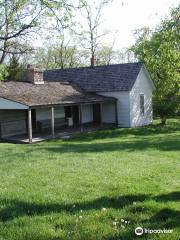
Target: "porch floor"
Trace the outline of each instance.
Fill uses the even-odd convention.
[[[70,138],[82,132],[80,126],[75,126],[77,127],[65,127],[61,129],[56,129],[55,132],[55,139],[62,138]],[[83,127],[83,132],[91,132],[96,131],[102,129],[107,129],[115,126],[115,124],[103,124],[103,126],[101,126],[98,124],[84,124]],[[23,134],[25,135],[18,135],[5,137],[2,139],[10,142],[21,143],[29,143],[29,139],[27,134]],[[50,139],[52,139],[52,134],[49,132],[43,132],[41,133],[33,133],[32,143],[35,143],[43,141]]]

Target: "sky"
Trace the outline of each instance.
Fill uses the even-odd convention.
[[[122,50],[130,46],[135,43],[135,38],[133,34],[134,30],[139,29],[145,26],[149,26],[150,28],[154,28],[165,16],[169,14],[171,7],[176,7],[180,2],[180,0],[111,0],[113,1],[107,5],[103,10],[101,19],[102,23],[100,26],[100,32],[106,31],[110,32],[102,40],[102,45],[112,46],[114,41],[114,49],[120,49]],[[36,41],[32,43],[36,47],[43,47],[44,44],[41,36],[37,36]],[[83,20],[78,13],[76,21],[83,23]],[[93,2],[98,3],[99,0],[88,0],[89,2]],[[67,35],[67,41],[71,40],[71,36]],[[72,37],[72,45],[74,45]],[[53,41],[53,39],[50,40]]]
[[[170,7],[177,6],[180,1],[174,0],[115,0],[105,8],[103,12],[103,21],[102,28],[112,31],[104,42],[111,44],[115,35],[115,48],[120,49],[125,48],[133,44],[135,40],[133,34],[133,30],[138,29],[144,26],[148,26],[153,28],[160,22],[161,18],[163,18],[169,13]]]

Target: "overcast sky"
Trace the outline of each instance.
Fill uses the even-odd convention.
[[[160,19],[169,13],[170,7],[177,6],[179,2],[178,0],[115,0],[104,9],[103,16],[104,20],[103,29],[111,30],[113,32],[117,32],[116,37],[115,48],[120,48],[127,47],[134,42],[133,30],[146,26],[155,27],[160,21]],[[112,40],[112,35],[109,35],[109,42],[113,41]]]

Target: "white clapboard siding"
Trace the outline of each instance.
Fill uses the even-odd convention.
[[[93,122],[93,108],[92,104],[85,104],[87,105],[82,105],[82,123],[86,123]]]
[[[115,109],[115,105],[114,101],[113,103],[106,102],[108,103],[103,103],[102,108],[102,122],[105,123],[116,123]]]
[[[130,101],[129,92],[122,91],[120,92],[100,92],[97,94],[110,97],[113,97],[117,99],[117,108],[118,122],[118,126],[121,127],[130,127]],[[111,114],[110,111],[109,114]]]
[[[152,98],[152,93],[154,89],[154,86],[145,68],[143,66],[132,89],[130,93],[130,123],[132,127],[147,125],[151,123],[152,123],[153,119]],[[140,94],[143,94],[144,96],[144,114],[141,113],[140,108]]]

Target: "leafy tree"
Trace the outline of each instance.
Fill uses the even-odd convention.
[[[0,81],[3,81],[6,77],[7,76],[6,65],[5,64],[1,64],[0,67]]]
[[[60,44],[57,43],[50,46],[46,46],[46,48],[41,48],[37,50],[35,56],[34,55],[34,60],[37,65],[41,65],[44,69],[58,68],[62,69],[67,68],[77,67],[84,66],[87,64],[87,59],[89,59],[89,56],[87,51],[83,50],[77,50],[75,46],[71,46],[65,45],[60,43]]]
[[[0,0],[0,64],[4,63],[5,59],[10,54],[20,54],[25,53],[30,50],[33,50],[26,45],[27,41],[31,39],[34,35],[37,30],[42,31],[46,29],[47,31],[47,25],[52,25],[51,28],[64,28],[68,27],[68,23],[72,17],[72,12],[74,8],[78,8],[85,2],[82,0],[44,0]],[[49,21],[49,19],[53,19],[53,21]]]
[[[40,14],[41,9],[37,10],[36,9],[36,5],[34,1],[14,0],[15,1],[7,0],[0,0],[0,64],[2,64],[9,53],[10,54],[21,53],[27,50],[23,45],[22,42],[23,38],[26,38],[29,32],[36,26],[39,14]]]
[[[134,55],[134,52],[130,49],[132,48],[122,48],[124,49],[120,49],[116,50],[115,55],[115,62],[118,63],[125,63],[132,62],[136,62],[137,60]]]
[[[164,19],[161,23],[154,31],[148,28],[144,28],[136,32],[137,39],[135,44],[132,48],[136,55],[139,60],[144,62],[149,71],[154,82],[156,86],[156,90],[154,96],[154,106],[155,114],[161,117],[162,124],[165,124],[167,117],[179,113],[180,94],[179,96],[180,78],[179,70],[180,68],[180,40],[179,36],[180,28],[180,20],[179,16],[180,10],[180,6],[177,7],[171,10],[171,13],[169,18]]]
[[[19,63],[17,57],[14,55],[13,55],[10,60],[9,66],[8,64],[6,67],[6,74],[4,76],[4,80],[10,80],[17,81],[21,80],[24,72],[25,68],[22,64]]]

